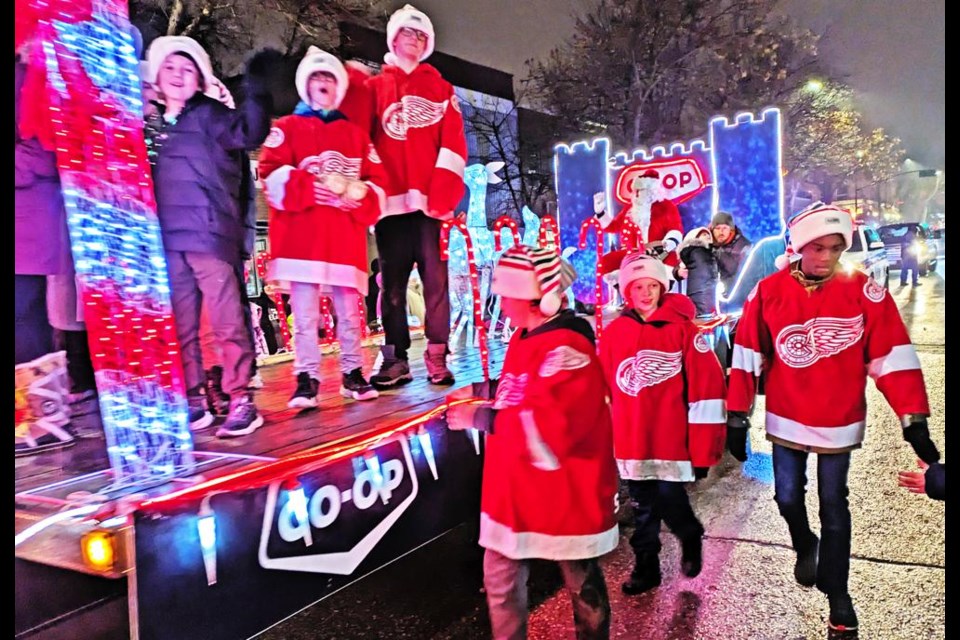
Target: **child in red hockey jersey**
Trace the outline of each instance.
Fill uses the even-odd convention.
[[[777,259],[782,269],[760,281],[747,298],[735,339],[728,400],[728,447],[736,459],[746,461],[747,416],[754,401],[758,378],[765,376],[767,440],[772,441],[775,497],[780,513],[786,521],[797,557],[794,572],[798,584],[816,587],[829,597],[829,627],[839,631],[854,631],[859,623],[848,591],[851,539],[851,516],[849,508],[847,479],[852,450],[861,447],[866,426],[866,378],[871,376],[903,424],[903,435],[923,461],[933,465],[940,456],[928,433],[929,408],[920,363],[895,303],[883,286],[858,271],[849,274],[837,267],[842,252],[851,245],[853,222],[847,211],[817,202],[794,216],[789,223],[790,251],[798,260]],[[805,503],[808,455],[817,453],[817,480],[822,541],[811,531]]]
[[[492,292],[502,296],[502,310],[518,329],[509,344],[494,402],[479,410],[473,405],[452,406],[446,416],[452,429],[474,426],[487,430],[481,506],[480,543],[485,549],[484,580],[494,638],[526,638],[528,559],[557,560],[572,600],[578,638],[609,638],[610,606],[598,557],[616,548],[619,536],[615,513],[615,498],[618,487],[606,387],[594,347],[594,334],[588,323],[563,307],[563,292],[577,275],[554,251],[523,246],[506,250],[493,274]]]
[[[625,255],[619,270],[619,286],[628,307],[606,330],[600,346],[600,358],[611,394],[615,450],[620,476],[627,481],[636,527],[630,541],[637,561],[629,580],[621,586],[624,593],[635,596],[661,584],[659,557],[661,518],[682,543],[682,572],[691,578],[699,574],[702,566],[702,536],[705,530],[692,510],[684,483],[703,477],[722,457],[726,426],[724,373],[717,358],[692,321],[696,313],[693,303],[684,295],[666,292],[670,283],[669,267],[655,258],[638,253]]]
[[[338,59],[312,46],[296,70],[296,86],[301,99],[293,114],[276,120],[265,142],[258,162],[270,207],[269,236],[271,257],[267,279],[289,290],[294,320],[296,390],[287,405],[292,408],[308,408],[317,406],[320,352],[317,342],[321,292],[331,295],[338,322],[337,335],[340,344],[341,396],[358,400],[372,400],[379,395],[362,374],[360,299],[367,294],[367,229],[378,220],[384,201],[382,163],[366,132],[336,109],[347,92],[348,74]]]

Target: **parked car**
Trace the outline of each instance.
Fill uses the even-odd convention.
[[[859,224],[854,227],[851,246],[845,251],[841,257],[844,268],[851,271],[858,270],[873,277],[876,282],[882,283],[884,287],[889,287],[889,276],[890,264],[884,243],[876,229],[871,226]]]
[[[890,267],[899,269],[901,265],[901,256],[903,239],[909,232],[914,231],[914,240],[909,250],[916,253],[920,275],[925,275],[936,267],[939,249],[931,231],[925,224],[913,222],[905,222],[880,226],[878,230],[885,247]]]

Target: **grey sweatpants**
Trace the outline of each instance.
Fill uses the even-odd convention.
[[[222,354],[223,375],[222,388],[232,398],[247,393],[255,354],[244,316],[243,302],[240,295],[240,286],[235,267],[211,254],[192,252],[167,251],[166,258],[171,287],[171,299],[181,351],[185,380],[188,392],[204,385],[205,377],[199,337],[200,327],[201,303],[206,308],[211,326]]]

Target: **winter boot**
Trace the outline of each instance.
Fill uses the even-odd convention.
[[[231,398],[230,409],[226,421],[217,431],[217,436],[223,438],[238,437],[251,434],[263,424],[264,420],[262,415],[260,415],[251,395],[246,393]]]
[[[412,376],[410,372],[408,361],[404,359],[399,359],[396,355],[394,345],[383,345],[381,348],[382,362],[379,370],[376,374],[372,375],[370,381],[373,386],[377,388],[387,388],[400,385],[412,381]]]
[[[797,549],[797,557],[794,570],[795,579],[801,586],[811,587],[815,585],[817,575],[819,540],[815,535],[811,542]]]
[[[55,337],[60,347],[66,351],[66,370],[70,382],[68,400],[70,414],[72,418],[95,413],[99,409],[95,375],[92,365],[88,342],[88,335],[86,331],[57,331]]]
[[[341,395],[346,398],[363,401],[376,399],[379,395],[377,391],[363,376],[360,368],[357,368],[349,373],[342,374],[342,384],[340,390]]]
[[[638,595],[647,591],[660,585],[662,579],[660,570],[659,555],[651,552],[637,553],[635,567],[630,576],[629,580],[625,582],[621,585],[622,591],[627,595]]]
[[[831,631],[845,633],[849,633],[857,631],[858,627],[858,619],[851,598],[848,593],[828,596],[830,611],[828,626]]]
[[[293,394],[287,404],[288,408],[295,408],[299,409],[314,408],[317,406],[317,397],[319,389],[319,382],[313,378],[306,372],[300,372],[297,376],[297,386]]]
[[[448,350],[446,344],[442,344],[428,343],[424,358],[427,370],[429,383],[439,385],[452,385],[454,382],[454,377],[451,371],[447,368],[446,361],[446,357]]]
[[[214,416],[220,416],[225,415],[229,412],[230,396],[223,391],[222,384],[223,370],[221,366],[213,366],[206,374],[206,397],[209,410]]]
[[[17,365],[15,371],[15,456],[19,457],[70,446],[75,443],[75,438],[67,428],[70,424],[69,411],[67,403],[66,369],[65,352],[61,351],[43,356],[33,361]]]
[[[692,538],[681,541],[682,554],[681,563],[681,568],[682,572],[685,576],[693,578],[700,574],[702,567],[702,536],[697,536]]]

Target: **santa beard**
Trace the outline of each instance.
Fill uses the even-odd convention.
[[[641,231],[644,243],[648,242],[648,233],[651,220],[651,215],[652,205],[655,200],[655,194],[651,192],[645,193],[641,192],[634,197],[631,208],[628,213],[629,218]]]

